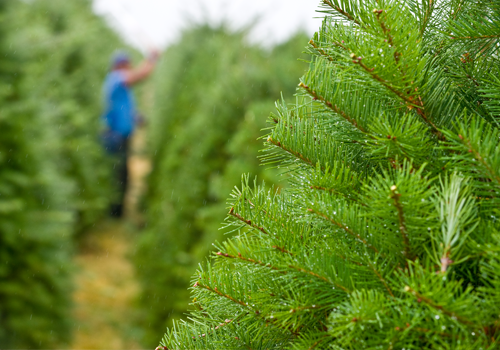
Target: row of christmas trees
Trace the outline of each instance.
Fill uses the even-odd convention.
[[[150,150],[153,157],[153,171],[148,180],[149,191],[144,201],[146,212],[147,227],[141,235],[135,261],[142,288],[140,304],[144,314],[140,324],[145,324],[145,344],[152,347],[156,346],[159,334],[176,318],[183,317],[190,301],[187,289],[192,273],[212,248],[212,242],[223,237],[224,232],[218,230],[225,212],[227,194],[240,180],[241,173],[248,172],[261,177],[272,183],[278,182],[278,172],[260,166],[256,155],[261,143],[258,139],[265,124],[265,117],[281,93],[292,97],[295,77],[303,73],[308,64],[296,59],[301,55],[306,35],[298,34],[278,46],[267,48],[248,43],[245,31],[235,32],[223,26],[215,27],[200,25],[185,31],[179,41],[167,49],[155,74],[155,109],[151,117],[150,134]]]
[[[28,1],[7,0],[0,3],[0,333],[0,348],[56,348],[69,339],[73,324],[71,316],[71,257],[75,237],[100,217],[107,208],[110,188],[107,182],[107,169],[98,140],[98,132],[101,103],[100,85],[108,67],[109,56],[121,43],[117,36],[99,19],[93,14],[88,1]]]

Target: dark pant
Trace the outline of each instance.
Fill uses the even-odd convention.
[[[112,185],[117,193],[117,195],[113,197],[111,204],[110,213],[112,217],[121,217],[123,214],[124,200],[127,187],[128,179],[127,156],[128,156],[129,148],[130,138],[126,137],[117,137],[115,134],[110,136],[105,134],[104,137],[104,142],[107,153],[112,157],[113,171]]]

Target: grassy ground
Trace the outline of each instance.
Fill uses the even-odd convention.
[[[75,281],[76,288],[74,294],[76,324],[71,349],[76,350],[84,349],[129,350],[143,349],[140,344],[141,330],[137,325],[138,313],[135,303],[139,294],[139,286],[135,277],[134,267],[130,259],[134,252],[136,237],[140,233],[138,228],[142,220],[138,207],[139,200],[145,189],[145,178],[150,168],[149,160],[144,156],[144,130],[139,130],[132,141],[132,154],[129,160],[129,186],[126,199],[125,218],[121,220],[110,220],[97,224],[85,237],[75,258],[75,263],[77,270]]]
[[[89,233],[82,245],[81,251],[75,258],[78,271],[76,279],[76,289],[74,293],[76,326],[72,349],[142,349],[139,341],[141,336],[140,329],[134,328],[137,312],[134,305],[139,289],[138,285],[134,277],[134,270],[129,258],[132,251],[135,232],[125,224],[120,222],[107,222],[100,225],[93,231]]]

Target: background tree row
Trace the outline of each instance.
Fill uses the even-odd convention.
[[[302,74],[307,65],[297,60],[303,50],[305,35],[297,35],[285,43],[268,50],[247,42],[245,32],[233,32],[225,27],[198,26],[183,33],[179,42],[168,48],[156,73],[156,108],[151,123],[151,150],[153,155],[153,171],[148,181],[149,191],[145,202],[147,206],[147,228],[140,240],[136,263],[143,290],[141,299],[147,342],[151,346],[157,344],[158,332],[162,332],[172,318],[182,317],[189,301],[186,289],[191,274],[211,248],[214,241],[223,237],[223,231],[218,230],[226,209],[226,198],[232,187],[238,184],[241,173],[257,175],[273,184],[278,180],[276,171],[260,167],[256,155],[262,142],[258,140],[265,125],[265,119],[281,92],[289,96],[294,92],[294,76]]]
[[[107,183],[106,161],[99,143],[99,116],[101,112],[101,83],[108,68],[110,54],[122,44],[115,34],[91,12],[90,1],[34,1],[26,2],[10,0],[1,2],[0,11],[0,271],[0,343],[3,348],[44,348],[59,347],[70,338],[72,323],[70,314],[71,282],[71,257],[74,247],[74,236],[96,221],[106,210],[109,196],[112,191]]]

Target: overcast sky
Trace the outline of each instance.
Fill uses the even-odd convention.
[[[251,34],[251,40],[255,41],[273,43],[285,40],[291,35],[301,28],[311,35],[320,28],[321,20],[316,18],[321,14],[315,13],[318,8],[319,0],[175,0],[94,0],[94,11],[107,17],[110,22],[134,45],[142,49],[149,44],[164,47],[176,40],[181,30],[186,27],[192,22],[208,21],[215,24],[225,19],[232,27],[237,28],[257,20],[257,24]]]

